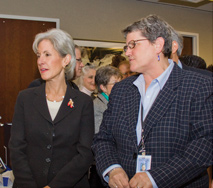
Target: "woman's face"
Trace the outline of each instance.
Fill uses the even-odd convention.
[[[54,48],[52,44],[49,40],[45,39],[41,41],[38,46],[37,59],[37,63],[39,71],[43,80],[53,80],[59,78],[63,78],[64,76],[64,68],[62,68],[66,66],[66,62],[64,57],[63,59],[59,54]]]
[[[114,85],[122,79],[115,76],[111,76],[110,80],[109,81],[106,86],[103,86],[102,83],[100,87],[104,93],[109,96]]]
[[[144,40],[142,41],[138,41],[133,49],[128,48],[125,54],[128,56],[130,64],[130,69],[132,72],[136,72],[143,73],[150,69],[154,64],[156,60],[157,54],[156,55],[154,44],[150,43],[149,40]],[[141,36],[141,32],[140,31],[136,31],[128,34],[126,38],[126,44],[128,45],[129,42],[133,40],[147,39],[145,37]]]
[[[87,73],[87,75],[86,73],[83,77],[83,83],[84,87],[88,89],[90,91],[94,91],[96,89],[95,80],[96,70],[92,69],[89,69]]]

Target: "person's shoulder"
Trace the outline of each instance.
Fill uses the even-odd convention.
[[[194,89],[199,89],[203,87],[206,87],[206,89],[208,88],[212,88],[213,82],[213,77],[207,76],[205,74],[201,74],[201,73],[196,71],[188,70],[184,69],[186,70],[182,70],[183,74],[182,75],[182,84],[186,86],[189,90],[193,88]]]
[[[104,104],[99,98],[97,98],[93,100],[94,108],[96,109],[100,107],[100,106]]]
[[[136,74],[138,75],[134,75],[126,78],[115,84],[113,87],[110,95],[117,95],[120,99],[122,95],[123,96],[130,94],[128,93],[131,93],[136,90],[138,91],[137,87],[134,85],[134,81],[137,79],[140,74]]]
[[[45,82],[45,81],[40,78],[34,80],[29,84],[28,88],[37,87],[41,85],[41,84]]]
[[[125,87],[127,90],[128,87],[132,87],[133,86],[133,82],[137,79],[140,74],[136,74],[136,75],[131,76],[124,79],[117,83],[116,84],[117,87],[122,87],[120,88]]]
[[[192,68],[183,70],[185,77],[186,77],[191,80],[195,80],[193,81],[198,80],[202,81],[205,80],[212,80],[213,78],[210,73],[210,75],[205,74],[205,70],[197,70],[197,68],[194,68],[190,67]]]
[[[33,99],[37,89],[38,89],[39,85],[38,87],[27,88],[20,91],[19,92],[17,97],[22,100],[23,99],[25,101],[32,100]]]
[[[100,97],[100,93],[98,93],[97,97],[92,101],[95,103],[100,102],[100,98],[98,97]]]
[[[199,74],[200,75],[207,76],[211,78],[213,77],[213,73],[207,70],[197,68],[193,67],[190,67],[184,64],[183,65],[183,69],[185,70],[194,72]]]
[[[107,103],[107,101],[101,93],[98,93],[97,97],[93,100],[94,105],[98,105],[102,104]]]
[[[70,86],[74,89],[79,90],[79,88],[73,81],[69,80],[67,81]]]
[[[75,89],[70,85],[68,86],[70,87],[72,94],[73,92],[73,96],[74,95],[81,98],[81,100],[87,100],[92,101],[92,98],[88,95],[84,93],[77,89]]]
[[[202,76],[207,76],[212,78],[213,77],[213,73],[207,70],[195,68],[193,66],[191,70],[198,73],[204,75]]]

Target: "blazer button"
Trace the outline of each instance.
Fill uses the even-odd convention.
[[[46,158],[46,162],[49,163],[51,162],[51,159],[50,158]]]
[[[51,147],[53,146],[49,145],[47,147],[48,150],[52,148]]]

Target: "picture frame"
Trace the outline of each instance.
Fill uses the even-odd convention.
[[[106,65],[111,64],[113,56],[116,55],[121,55],[125,57],[125,55],[123,51],[123,49],[125,42],[104,41],[100,41],[82,40],[76,39],[75,38],[74,43],[82,48],[82,60],[84,65],[91,64],[95,65],[96,66],[102,66]]]
[[[121,42],[109,41],[98,41],[86,40],[74,39],[74,43],[78,45],[78,46],[89,47],[95,47],[108,48],[123,49],[123,47],[125,44],[125,42]]]

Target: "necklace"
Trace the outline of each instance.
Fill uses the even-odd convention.
[[[48,101],[55,102],[59,102],[63,100],[64,98],[64,96],[62,96],[60,100],[52,100],[48,98],[47,94],[46,93],[46,97]]]

